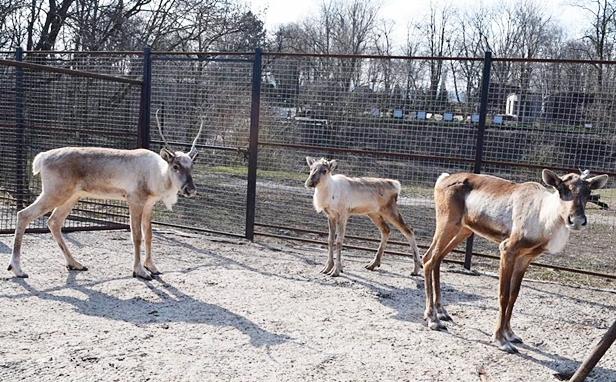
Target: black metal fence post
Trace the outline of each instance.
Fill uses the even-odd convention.
[[[138,147],[149,149],[150,145],[150,120],[151,98],[151,47],[145,47],[143,54],[143,80],[141,92],[140,107],[140,116],[139,121],[137,143]]]
[[[16,143],[16,192],[16,205],[18,210],[24,209],[25,200],[25,194],[27,187],[27,177],[26,164],[27,162],[25,144],[25,136],[23,116],[23,69],[17,66],[15,69],[15,121]],[[23,49],[20,47],[16,49],[15,56],[16,61],[23,61]]]
[[[479,174],[481,171],[482,160],[484,147],[485,129],[487,114],[491,66],[492,62],[492,53],[488,51],[485,53],[482,77],[481,98],[480,103],[478,127],[477,136],[474,168],[473,172]],[[473,233],[466,241],[466,249],[464,265],[465,269],[470,270],[471,264],[474,235]]]
[[[262,59],[262,49],[258,47],[255,51],[252,80],[252,92],[251,115],[249,138],[248,157],[247,195],[246,214],[246,225],[245,234],[247,239],[252,241],[254,238],[254,228],[256,204],[256,190],[257,170],[259,125],[260,105]]]

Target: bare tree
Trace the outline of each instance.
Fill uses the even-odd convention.
[[[421,53],[429,57],[438,58],[444,57],[447,49],[447,41],[449,41],[452,31],[450,30],[452,19],[455,14],[455,8],[448,4],[441,4],[437,5],[436,2],[431,2],[428,17],[424,20],[410,24],[414,31],[414,38],[421,40]],[[439,93],[439,88],[444,88],[445,84],[443,83],[445,67],[445,61],[439,59],[428,61],[428,84],[426,97],[428,102],[437,100]]]
[[[616,40],[616,4],[611,0],[579,0],[571,4],[583,11],[588,17],[590,24],[586,30],[583,38],[590,43],[586,52],[587,58],[599,60],[611,60],[614,52],[614,44]],[[604,68],[602,64],[597,64],[597,88],[600,90],[604,81]]]
[[[2,29],[8,31],[0,36],[0,48],[11,46],[24,46],[28,50],[50,50],[54,49],[99,50],[140,49],[147,44],[158,50],[209,50],[216,49],[239,50],[251,46],[251,50],[264,39],[263,24],[258,15],[253,14],[246,4],[232,0],[58,0],[0,0],[0,20],[4,21]]]

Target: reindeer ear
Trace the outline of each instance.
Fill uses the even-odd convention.
[[[590,185],[591,190],[594,190],[603,188],[606,184],[608,179],[608,175],[607,174],[603,174],[603,175],[596,176],[587,180],[587,181]]]
[[[330,169],[330,171],[333,171],[337,166],[337,162],[336,160],[332,160],[328,162]]]
[[[542,172],[542,178],[544,182],[548,185],[553,187],[556,188],[562,183],[562,181],[558,175],[557,175],[553,172],[545,168]]]
[[[310,156],[306,156],[306,161],[309,166],[313,166],[312,165],[316,160],[316,159]]]
[[[171,163],[175,157],[175,154],[169,150],[167,148],[163,147],[160,152],[160,155],[166,162]]]

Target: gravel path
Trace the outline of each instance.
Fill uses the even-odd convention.
[[[518,355],[506,354],[491,345],[490,338],[497,314],[497,279],[492,275],[461,272],[459,265],[443,266],[443,296],[454,321],[446,332],[428,331],[422,318],[424,303],[423,277],[410,277],[412,264],[409,258],[385,256],[381,269],[373,272],[363,269],[371,255],[348,250],[344,252],[345,274],[335,279],[318,273],[327,258],[325,248],[289,242],[251,243],[244,240],[159,230],[154,239],[155,262],[164,274],[152,282],[132,278],[132,248],[129,231],[70,233],[66,237],[76,259],[90,268],[88,272],[67,272],[59,249],[49,234],[25,236],[21,265],[31,278],[18,280],[2,266],[0,273],[0,381],[451,381],[556,381],[555,372],[573,372],[616,318],[616,292],[525,280],[511,321],[517,334],[525,340]],[[616,347],[611,348],[587,380],[616,382]],[[8,264],[12,237],[0,236],[0,263]]]

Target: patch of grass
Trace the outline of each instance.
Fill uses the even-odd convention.
[[[257,169],[257,173],[258,177],[263,178],[287,180],[301,181],[304,182],[308,174],[297,172],[282,171],[262,170]],[[243,166],[241,167],[217,166],[208,169],[208,172],[219,175],[239,176],[246,177],[248,172],[248,168]]]
[[[607,189],[602,189],[594,191],[593,194],[597,194],[600,195],[600,201],[606,203],[610,208],[611,209],[615,205],[616,199],[616,188],[605,188]]]

